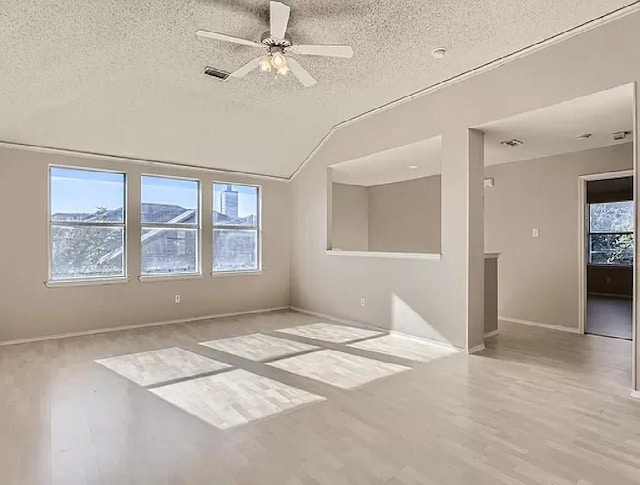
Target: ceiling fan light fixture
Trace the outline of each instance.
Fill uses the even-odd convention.
[[[274,52],[271,57],[271,66],[277,70],[287,67],[287,60],[285,56],[280,52]]]
[[[268,72],[272,70],[272,66],[270,57],[269,56],[265,56],[260,62],[260,69],[265,72]]]

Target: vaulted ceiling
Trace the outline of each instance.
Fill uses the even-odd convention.
[[[319,83],[306,89],[289,76],[278,80],[257,70],[244,79],[220,82],[201,74],[206,64],[231,71],[257,56],[252,48],[196,38],[196,29],[213,30],[256,40],[268,29],[268,0],[57,0],[1,0],[0,11],[0,141],[27,144],[285,177],[289,177],[334,124],[635,2],[627,0],[543,0],[516,2],[509,0],[474,1],[414,0],[285,0],[292,8],[289,35],[299,43],[351,44],[356,54],[352,60],[305,57],[301,61]],[[436,62],[429,53],[441,45],[450,51],[445,59]]]

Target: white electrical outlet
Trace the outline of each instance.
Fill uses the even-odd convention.
[[[538,228],[533,228],[532,231],[532,237],[536,238],[540,236],[540,232]]]
[[[180,303],[181,301],[181,295],[176,295],[175,298],[175,303]]]
[[[360,299],[360,305],[363,307],[367,306],[366,305],[366,297],[365,299],[364,297]]]

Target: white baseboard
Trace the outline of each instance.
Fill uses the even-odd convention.
[[[209,315],[205,316],[148,323],[103,328],[84,331],[64,333],[40,337],[29,338],[4,341],[0,341],[0,347],[14,345],[44,341],[86,336],[101,334],[119,331],[167,325],[196,322],[212,319],[216,319],[274,311],[290,309],[288,306],[270,308],[230,313]]]
[[[499,329],[495,329],[495,330],[485,333],[484,336],[485,338],[489,338],[495,336],[499,334]]]
[[[632,390],[630,396],[631,394],[631,398],[640,400],[640,391],[638,390]]]
[[[532,321],[519,319],[503,316],[499,316],[498,319],[507,322],[520,324],[539,327],[571,333],[577,334],[581,334],[580,329],[565,326]]]
[[[467,350],[468,355],[469,354],[473,354],[485,350],[485,346],[484,344],[480,344],[480,345],[475,346],[470,349]]]
[[[451,344],[444,342],[423,337],[417,336],[394,330],[390,330],[373,325],[351,320],[346,320],[338,317],[309,310],[294,306],[289,306],[289,309],[295,311],[324,319],[330,320],[347,325],[365,327],[387,333],[417,340],[423,342],[457,351],[463,350],[462,349]]]

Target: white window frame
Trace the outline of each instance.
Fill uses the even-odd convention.
[[[211,234],[212,248],[211,252],[212,256],[211,264],[212,276],[227,276],[236,274],[240,275],[245,274],[262,274],[262,185],[241,183],[225,181],[213,181],[211,186],[212,190],[211,218],[212,222],[212,230]],[[256,231],[256,268],[247,269],[215,270],[215,231],[218,229],[245,230],[252,230]],[[216,224],[215,219],[216,202],[215,199],[215,185],[227,185],[251,187],[257,189],[256,206],[256,226],[247,226],[220,224]]]
[[[65,286],[74,286],[103,284],[124,283],[128,281],[127,273],[128,263],[127,239],[128,215],[128,173],[121,171],[90,167],[58,164],[49,164],[47,171],[47,252],[48,258],[46,287]],[[123,223],[105,222],[90,222],[74,221],[62,222],[51,220],[52,212],[51,202],[52,192],[51,185],[53,169],[63,169],[79,171],[109,173],[120,175],[124,177],[123,192]],[[123,270],[121,275],[111,276],[104,276],[69,278],[54,278],[52,274],[52,264],[53,260],[52,247],[52,227],[66,227],[70,228],[79,227],[123,228],[122,258]]]
[[[140,177],[140,204],[139,208],[140,214],[140,269],[140,281],[151,280],[186,279],[196,277],[202,276],[202,256],[201,252],[202,246],[202,181],[198,178],[182,177],[178,176],[162,175],[151,173],[142,173]],[[149,177],[196,182],[198,191],[197,200],[197,213],[198,215],[196,224],[170,223],[146,223],[142,221],[142,186],[144,177]],[[191,272],[167,273],[143,273],[142,262],[142,257],[143,245],[142,236],[145,230],[154,230],[154,229],[196,230],[196,260],[195,271]]]
[[[587,264],[590,266],[598,266],[610,268],[628,268],[633,267],[634,263],[630,264],[608,263],[596,263],[592,262],[592,244],[591,242],[592,236],[606,236],[629,235],[634,236],[634,230],[624,231],[600,231],[592,232],[591,227],[591,206],[596,205],[605,204],[609,202],[606,202],[587,203]],[[611,201],[614,202],[630,202],[633,206],[633,200],[623,200],[619,201]],[[635,239],[634,241],[633,240],[635,246]],[[633,251],[632,256],[633,258]]]

